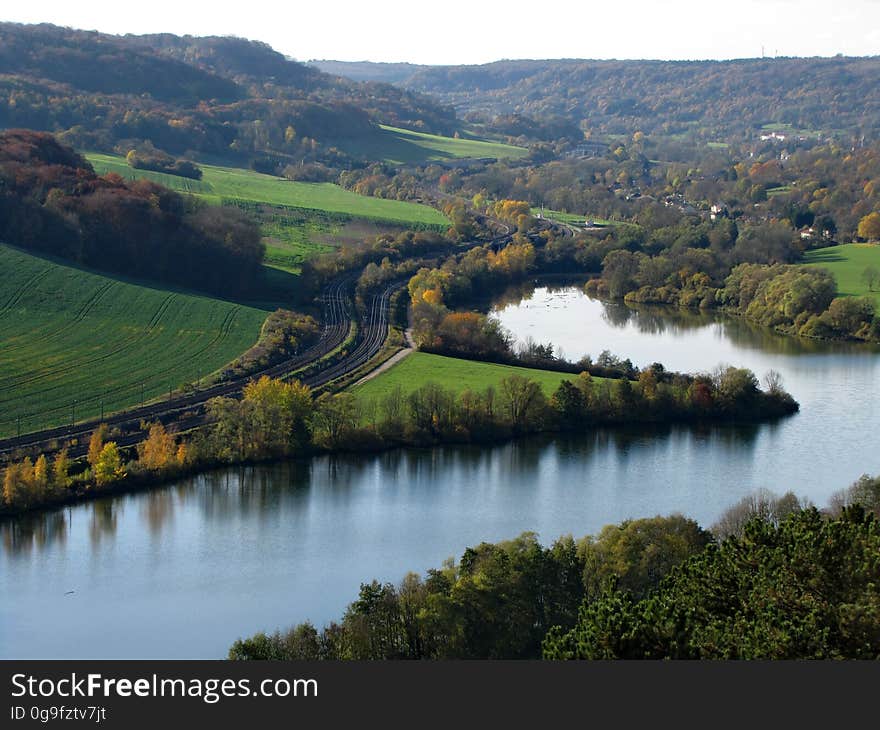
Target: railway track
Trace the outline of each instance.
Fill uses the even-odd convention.
[[[355,279],[354,275],[347,275],[329,284],[322,294],[324,308],[323,325],[319,341],[294,357],[241,378],[236,378],[202,390],[110,415],[101,420],[96,419],[40,431],[0,440],[0,459],[19,452],[37,452],[50,453],[69,443],[71,457],[84,453],[87,439],[102,421],[120,434],[113,436],[120,446],[132,445],[143,439],[144,433],[140,426],[142,421],[170,423],[176,420],[185,428],[194,418],[183,414],[193,411],[203,415],[205,402],[217,396],[235,396],[253,379],[264,376],[281,377],[302,369],[326,356],[341,345],[350,332],[351,310],[348,293]]]
[[[146,433],[140,424],[158,421],[179,431],[196,427],[205,423],[205,404],[214,397],[234,397],[240,394],[247,383],[264,375],[275,378],[287,378],[316,364],[344,343],[349,334],[353,307],[348,296],[357,274],[349,274],[330,282],[322,294],[324,308],[323,325],[319,341],[298,355],[268,368],[205,389],[113,414],[106,417],[25,434],[19,437],[0,439],[0,462],[18,454],[52,453],[67,445],[71,458],[86,453],[89,436],[103,422],[113,430],[113,440],[121,447],[133,446],[144,439]],[[389,330],[388,316],[390,297],[406,283],[399,281],[390,284],[379,293],[373,295],[358,326],[354,345],[345,356],[324,368],[303,375],[301,381],[313,388],[325,385],[363,366],[381,350]],[[508,226],[507,230],[489,243],[502,247],[512,240]]]

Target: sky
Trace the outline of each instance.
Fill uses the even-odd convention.
[[[688,0],[626,0],[595,2],[584,0],[497,1],[449,0],[433,3],[404,0],[342,1],[214,0],[200,3],[183,0],[152,0],[148,3],[125,3],[118,0],[42,0],[0,9],[0,20],[28,23],[42,22],[118,34],[166,32],[197,35],[234,35],[265,42],[286,55],[301,61],[313,59],[401,61],[424,64],[471,64],[517,58],[719,59],[782,56],[880,55],[880,0],[721,0],[711,3]]]

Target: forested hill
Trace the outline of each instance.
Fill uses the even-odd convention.
[[[366,63],[351,64],[356,77],[392,81],[410,90],[430,94],[439,101],[454,105],[461,114],[478,113],[488,118],[498,115],[522,114],[539,119],[549,116],[564,118],[598,134],[631,134],[636,131],[658,134],[698,133],[710,139],[740,138],[750,130],[756,134],[765,124],[790,124],[793,129],[826,134],[843,133],[851,137],[880,134],[880,57],[856,58],[838,57],[830,58],[790,58],[723,61],[508,60],[482,65],[413,67],[407,78],[399,78],[400,69],[372,63],[372,76]],[[313,61],[316,67],[344,74],[346,63]]]
[[[233,208],[196,205],[182,196],[148,180],[128,182],[113,173],[99,178],[86,160],[48,134],[26,130],[0,131],[0,241],[106,271],[225,294],[253,293],[262,282],[263,245],[258,227]]]
[[[145,140],[172,154],[240,158],[246,162],[261,154],[299,161],[329,156],[329,149],[342,140],[363,140],[379,133],[378,123],[450,135],[457,127],[454,111],[423,96],[386,84],[357,82],[333,76],[288,59],[265,44],[236,38],[173,36],[115,36],[48,25],[0,24],[0,127],[51,131],[73,146],[103,150],[128,149]]]

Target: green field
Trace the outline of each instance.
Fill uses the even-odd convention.
[[[407,202],[362,196],[331,183],[306,183],[289,181],[249,170],[200,164],[203,174],[201,182],[177,176],[134,169],[129,166],[123,157],[89,152],[86,156],[98,173],[115,172],[128,179],[148,178],[173,189],[196,194],[217,204],[227,199],[345,214],[354,217],[410,224],[447,225],[448,221],[440,212],[427,206]]]
[[[868,265],[880,270],[880,245],[872,244],[847,244],[837,246],[808,251],[805,255],[806,265],[823,267],[831,271],[837,282],[839,294],[843,296],[872,296],[880,306],[880,288],[875,283],[875,291],[869,291],[861,276]]]
[[[453,138],[401,129],[381,124],[382,134],[368,141],[358,141],[351,151],[374,159],[381,159],[393,164],[418,163],[456,159],[481,158],[514,159],[525,157],[529,151],[525,148],[471,137]]]
[[[551,395],[563,379],[574,379],[575,375],[535,369],[466,360],[419,352],[415,352],[379,375],[352,389],[361,400],[378,400],[399,386],[405,396],[425,383],[432,382],[456,393],[469,389],[480,393],[492,385],[496,387],[503,378],[516,374],[539,382],[547,396]]]
[[[786,185],[778,187],[770,188],[766,190],[767,197],[773,197],[779,195],[786,194],[792,191],[793,189],[791,185]]]
[[[543,209],[543,214],[544,218],[569,225],[584,227],[587,216],[579,214],[575,214],[547,209]],[[620,225],[617,222],[605,219],[589,217],[595,224],[603,226],[616,225]],[[533,208],[531,210],[532,215],[535,216],[542,213],[541,208]]]
[[[22,433],[46,427],[100,415],[102,398],[106,413],[140,403],[142,388],[148,401],[221,368],[255,343],[267,312],[257,308],[185,292],[137,284],[58,263],[0,244],[0,436],[16,435],[20,416]]]
[[[294,182],[244,169],[202,165],[203,179],[198,181],[178,176],[131,168],[123,157],[98,153],[86,153],[87,158],[99,174],[114,172],[127,179],[148,179],[175,190],[196,195],[214,204],[231,204],[245,208],[261,226],[266,247],[266,265],[297,275],[303,261],[345,243],[352,243],[387,231],[396,232],[405,228],[446,228],[449,220],[435,209],[420,204],[362,196],[330,183],[308,183]]]

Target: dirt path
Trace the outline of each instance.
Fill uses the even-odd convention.
[[[398,352],[375,369],[357,381],[353,386],[356,386],[368,381],[384,372],[402,360],[414,351],[412,347],[407,347]]]

